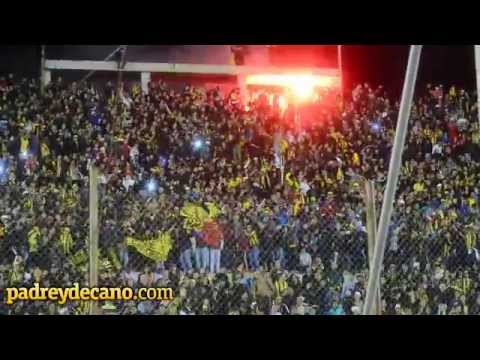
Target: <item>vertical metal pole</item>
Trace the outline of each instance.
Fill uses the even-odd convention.
[[[477,92],[477,111],[479,124],[480,126],[480,45],[476,45],[474,46],[475,60],[476,82]]]
[[[237,78],[238,86],[240,90],[241,102],[244,108],[245,108],[246,105],[248,105],[248,90],[246,82],[246,75],[242,73],[243,74],[238,74]]]
[[[123,70],[125,62],[125,58],[127,49],[127,47],[125,46],[120,47],[121,55],[120,61],[118,65],[118,73],[117,82],[116,103],[117,105],[121,102],[120,98],[122,87],[123,74]]]
[[[366,180],[365,183],[365,194],[366,216],[367,224],[368,246],[368,252],[369,268],[371,271],[373,264],[373,258],[375,243],[375,239],[377,228],[376,214],[375,199],[376,199],[374,182]],[[381,305],[380,286],[379,286],[373,312],[378,315],[381,315]]]
[[[344,87],[343,78],[343,68],[342,49],[342,45],[337,45],[337,52],[338,66],[340,77],[340,88],[341,98],[343,102],[343,96],[344,90],[343,85]]]
[[[45,65],[45,45],[41,45],[41,55],[40,74],[40,94],[43,95],[44,93],[44,89],[46,84]]]
[[[98,170],[92,163],[89,173],[89,225],[90,229],[89,234],[89,287],[98,287],[98,252],[99,230],[98,205]],[[98,303],[94,301],[90,301],[90,315],[95,315],[99,313],[98,308]]]
[[[281,183],[282,187],[284,185],[285,171],[285,158],[282,153],[280,156],[281,160],[281,165],[280,169],[281,177]]]
[[[141,75],[141,86],[143,94],[148,94],[149,92],[149,86],[148,86],[151,80],[151,73],[149,72],[142,72]]]
[[[373,262],[369,277],[365,303],[363,314],[368,315],[373,315],[374,304],[379,284],[381,267],[383,262],[387,233],[390,223],[393,206],[394,198],[396,191],[404,146],[412,104],[422,46],[423,45],[411,45],[410,51],[400,107],[394,144],[392,149],[387,182],[377,234],[376,238]]]

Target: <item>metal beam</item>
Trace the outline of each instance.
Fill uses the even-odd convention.
[[[476,82],[477,92],[477,110],[479,125],[480,123],[480,45],[476,45],[474,46],[475,60]]]
[[[180,64],[170,63],[127,62],[126,67],[120,71],[132,72],[173,73],[198,74],[203,74],[230,75],[234,76],[244,74],[269,73],[276,74],[293,73],[319,75],[335,77],[339,77],[341,72],[337,69],[329,68],[294,68],[272,67],[241,66],[229,65]],[[111,61],[86,61],[64,60],[47,60],[45,62],[45,68],[51,70],[75,70],[98,71],[118,71],[118,66],[117,62]]]
[[[344,90],[344,83],[343,70],[343,66],[342,49],[343,51],[342,45],[337,45],[337,64],[339,75],[340,81],[340,85],[342,100],[343,102]]]
[[[93,163],[89,170],[89,245],[89,287],[98,287],[98,272],[99,252],[98,248],[99,236],[99,216],[98,212],[99,208],[98,187],[98,180],[99,172]],[[99,314],[98,302],[90,301],[90,315],[95,315]]]
[[[365,193],[366,217],[367,222],[368,246],[368,254],[369,268],[371,271],[373,264],[373,259],[375,244],[375,239],[377,228],[376,208],[375,203],[376,203],[375,184],[373,181],[366,180],[364,181]],[[380,287],[379,286],[373,312],[377,315],[381,315],[382,308],[381,303]]]
[[[364,315],[374,315],[374,308],[375,300],[379,286],[381,269],[383,261],[388,228],[389,228],[393,206],[400,170],[403,152],[408,125],[408,121],[410,117],[421,52],[422,45],[411,45],[410,51],[398,118],[396,133],[391,155],[386,188],[384,193],[384,197],[375,244],[373,260],[369,275],[366,297],[363,312]]]

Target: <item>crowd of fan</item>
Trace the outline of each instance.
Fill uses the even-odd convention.
[[[264,94],[245,105],[237,90],[229,94],[188,86],[177,92],[162,82],[149,84],[149,95],[143,94],[138,85],[123,89],[120,97],[109,83],[106,87],[54,81],[41,94],[37,82],[11,77],[0,78],[0,286],[70,286],[76,282],[87,285],[88,203],[88,173],[91,163],[100,168],[100,284],[106,286],[172,286],[176,299],[171,302],[129,302],[103,304],[121,314],[360,314],[365,297],[368,263],[362,178],[375,180],[380,208],[399,105],[391,102],[383,88],[372,89],[368,84],[360,85],[343,101],[330,89],[318,93],[314,104],[306,111],[294,106],[283,107],[278,95]],[[415,99],[382,277],[382,314],[480,314],[480,283],[477,241],[479,200],[480,131],[477,118],[476,99],[463,90],[429,86]],[[214,204],[223,236],[217,246],[208,246],[202,234],[185,226],[180,212],[185,203]],[[149,239],[160,231],[169,231],[174,243],[164,262],[152,261],[125,243],[126,236]],[[20,301],[11,306],[0,304],[0,312],[11,314],[62,314],[83,313],[85,308],[81,302],[62,304]]]

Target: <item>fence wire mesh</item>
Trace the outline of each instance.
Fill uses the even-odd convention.
[[[38,182],[4,183],[0,186],[0,213],[4,214],[1,219],[0,244],[1,287],[33,287],[36,282],[45,287],[70,287],[77,283],[82,287],[88,286],[88,189],[79,182],[40,178]],[[3,309],[6,313],[17,314],[86,314],[88,306],[80,301],[72,301],[60,305],[53,301],[29,301],[25,299]],[[3,307],[6,299],[2,299]]]
[[[176,298],[172,301],[100,302],[101,309],[119,314],[359,314],[362,309],[369,269],[363,182],[348,174],[349,169],[375,182],[377,218],[379,216],[392,136],[398,109],[376,92],[355,90],[353,101],[343,106],[344,114],[333,108],[313,111],[316,120],[306,130],[293,134],[293,125],[283,134],[274,126],[277,112],[263,100],[249,104],[255,111],[239,115],[239,105],[234,96],[223,101],[218,93],[208,94],[192,89],[178,95],[164,84],[151,84],[151,95],[143,96],[138,86],[125,92],[124,100],[114,99],[111,83],[104,92],[82,85],[68,85],[56,80],[39,100],[34,94],[35,84],[23,83],[25,95],[14,97],[21,85],[9,85],[2,91],[0,181],[0,287],[32,286],[35,281],[46,287],[88,286],[90,260],[88,166],[94,163],[99,167],[99,222],[98,285],[113,287],[171,287]],[[470,112],[461,93],[441,105],[440,89],[433,91],[414,107],[381,279],[381,314],[476,314],[480,313],[478,231],[479,185],[479,132],[475,112]],[[0,305],[3,314],[81,314],[87,312],[84,302],[62,304],[22,301],[10,306]],[[48,109],[29,123],[18,109],[20,101],[27,101],[34,114],[44,107]],[[296,122],[296,117],[289,115],[287,125]],[[451,108],[463,109],[455,115]]]
[[[354,298],[345,282],[346,276],[355,279],[355,289],[364,293],[363,284],[368,272],[367,240],[363,199],[357,188],[338,200],[330,193],[320,199],[303,195],[290,203],[267,199],[257,202],[226,184],[224,197],[204,196],[187,186],[182,192],[167,188],[161,177],[157,180],[146,180],[129,189],[100,186],[100,286],[171,287],[178,298],[171,303],[148,302],[113,303],[117,313],[177,314],[181,313],[210,314],[269,314],[276,305],[277,312],[288,313],[326,314],[335,301],[338,305],[345,296]],[[294,195],[286,183],[283,188],[287,197]],[[194,189],[195,179],[189,179],[191,185]],[[216,238],[217,226],[222,234]]]

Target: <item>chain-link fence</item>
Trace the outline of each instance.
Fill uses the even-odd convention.
[[[129,188],[106,185],[102,174],[99,179],[99,227],[98,285],[113,287],[172,287],[175,299],[171,301],[149,301],[99,302],[102,309],[118,314],[360,314],[365,296],[369,256],[366,215],[361,186],[348,192],[348,196],[335,196],[331,193],[321,197],[303,196],[288,203],[238,201],[237,205],[228,201],[228,197],[205,198],[193,192],[177,192],[163,186],[161,181],[140,181]],[[460,218],[448,209],[448,204],[413,211],[400,200],[397,206],[389,233],[381,282],[381,314],[399,313],[418,314],[469,313],[464,304],[474,302],[478,273],[476,244],[478,224],[475,211]],[[3,286],[32,286],[36,281],[46,287],[89,286],[89,190],[85,182],[44,179],[34,187],[27,182],[14,184],[4,181],[0,187],[1,234],[1,280]],[[60,313],[77,314],[88,313],[88,306],[76,300],[63,305],[47,302],[20,301],[10,308],[11,313]],[[381,195],[378,191],[376,204],[378,217]],[[437,284],[440,291],[433,292],[431,284]]]
[[[90,228],[91,234],[98,234],[98,255],[94,250],[94,236],[89,236],[89,219],[93,214],[86,174],[87,160],[77,170],[64,155],[64,165],[57,149],[51,156],[40,156],[41,178],[36,175],[36,159],[27,151],[0,158],[0,287],[31,287],[37,281],[43,287],[91,286],[126,287],[172,287],[174,301],[137,301],[99,302],[103,310],[123,314],[356,314],[362,310],[368,273],[368,260],[373,247],[372,228],[369,234],[361,181],[352,181],[348,172],[349,156],[329,161],[321,158],[321,150],[308,162],[303,159],[305,150],[293,142],[289,149],[295,154],[287,160],[285,175],[280,172],[281,162],[269,152],[270,146],[227,146],[213,137],[193,135],[180,146],[166,137],[152,138],[151,142],[160,145],[145,152],[146,142],[127,149],[131,159],[122,158],[122,140],[134,127],[128,115],[128,131],[108,139],[105,153],[100,150],[97,159],[102,172],[98,180],[99,226]],[[475,159],[475,147],[467,157],[458,150],[448,158],[438,154],[418,162],[418,141],[407,146],[391,227],[389,231],[381,280],[381,302],[378,314],[476,314],[480,313],[478,264],[480,260],[478,249],[479,169]],[[74,301],[64,304],[18,300],[13,306],[0,305],[2,312],[17,314],[79,314],[89,312],[84,303]],[[362,159],[370,159],[374,167],[352,166],[355,170],[370,179],[377,178],[376,215],[378,221],[385,180],[379,170],[377,150],[362,152]],[[324,154],[339,153],[340,148],[324,148]],[[118,125],[116,113],[111,113],[107,121]],[[192,135],[199,133],[202,123],[197,121]],[[97,124],[102,123],[93,113],[91,122]],[[84,148],[90,163],[94,157]],[[84,137],[96,136],[93,131]]]
[[[34,182],[22,182],[12,183],[5,180],[0,187],[0,210],[1,216],[0,245],[1,287],[33,287],[36,282],[45,287],[69,287],[77,283],[80,287],[88,285],[88,189],[80,182],[44,178]],[[8,313],[17,314],[55,314],[88,313],[86,303],[74,301],[63,304],[47,301],[34,302],[24,299],[9,306]]]
[[[208,198],[194,192],[177,192],[163,186],[162,181],[146,180],[126,188],[100,185],[100,220],[99,233],[100,263],[99,282],[100,286],[159,287],[171,287],[177,299],[170,303],[148,301],[108,304],[116,313],[167,314],[268,314],[272,312],[291,313],[326,314],[334,304],[340,304],[345,297],[351,297],[359,312],[361,305],[353,296],[353,287],[364,295],[364,284],[368,271],[367,231],[363,201],[357,190],[347,199],[335,199],[331,193],[320,199],[303,195],[289,203],[264,201],[256,205],[251,200],[229,203],[227,194],[222,198]]]
[[[400,204],[390,230],[385,255],[381,289],[384,302],[384,313],[407,314],[469,314],[468,304],[475,304],[478,285],[478,251],[476,247],[478,228],[478,217],[475,212],[468,214],[461,214],[444,204],[434,208],[430,207],[413,211],[408,208],[402,217],[398,214],[404,207]]]

